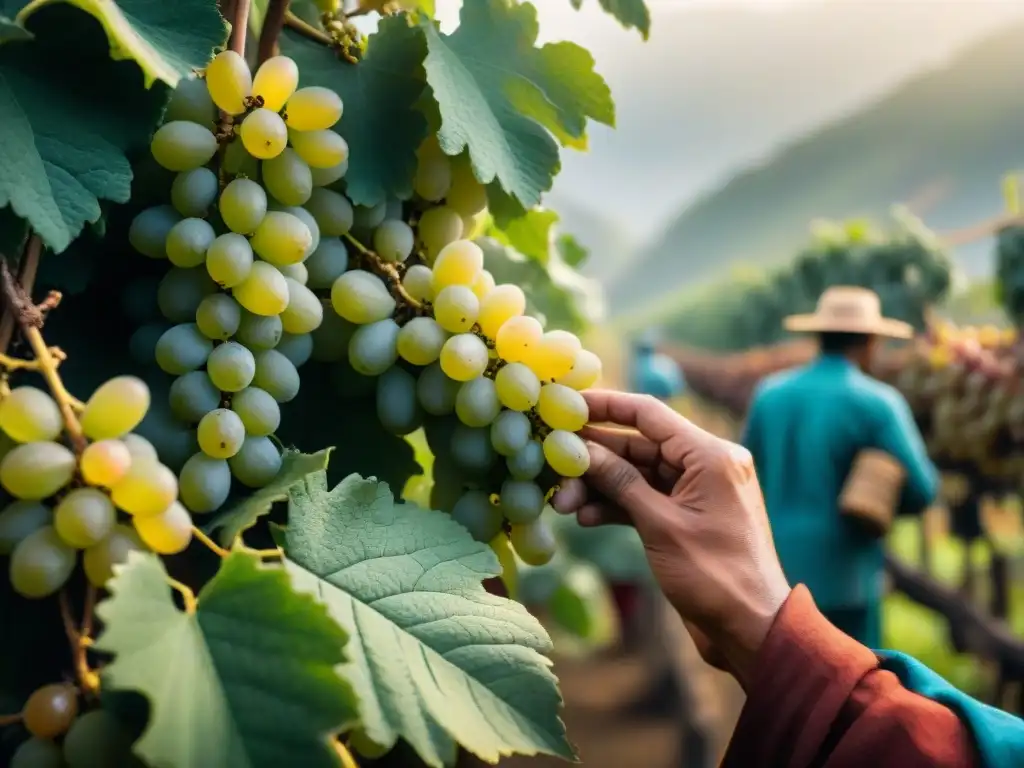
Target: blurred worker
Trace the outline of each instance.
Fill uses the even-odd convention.
[[[664,594],[683,619],[704,659],[735,677],[748,695],[721,768],[1005,768],[1024,766],[1024,720],[977,702],[905,654],[871,650],[838,630],[822,617],[808,589],[787,579],[777,556],[752,458],[746,449],[707,433],[652,397],[596,390],[585,393],[592,421],[606,426],[587,426],[583,432],[590,451],[590,467],[582,478],[564,479],[552,503],[561,514],[575,514],[580,525],[630,524],[639,532],[652,572]],[[864,326],[858,332],[895,330],[891,325]],[[856,407],[852,396],[844,406]]]
[[[665,401],[680,396],[685,392],[686,385],[678,364],[667,355],[657,352],[657,337],[654,331],[645,331],[634,344],[631,389],[636,392],[651,395]]]
[[[882,337],[907,338],[914,333],[910,325],[882,317],[879,296],[865,288],[833,287],[821,295],[815,314],[786,317],[787,330],[818,334],[821,354],[806,366],[772,375],[759,384],[751,405],[741,442],[751,451],[758,472],[779,557],[789,581],[806,585],[826,617],[838,628],[871,648],[880,646],[884,567],[882,540],[853,524],[839,512],[839,497],[855,460],[862,449],[879,449],[896,460],[906,470],[899,511],[905,514],[919,514],[936,499],[939,481],[909,407],[898,391],[864,373]]]

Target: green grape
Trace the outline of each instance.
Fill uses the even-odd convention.
[[[61,747],[49,739],[37,738],[30,738],[19,745],[17,749],[11,757],[9,768],[66,768]]]
[[[255,261],[251,266],[248,276],[233,288],[232,294],[241,306],[253,314],[267,316],[280,315],[288,305],[288,287],[284,277],[276,267],[266,262]]]
[[[336,313],[350,322],[357,324],[367,324],[390,318],[396,307],[396,302],[383,281],[374,274],[361,270],[352,270],[339,276],[331,288],[331,303]]]
[[[153,445],[145,438],[140,435],[134,433],[130,433],[121,437],[120,442],[124,444],[132,457],[132,461],[157,460],[158,456],[157,452]]]
[[[482,427],[489,426],[501,411],[501,404],[497,396],[493,380],[481,376],[462,384],[456,399],[456,414],[462,423],[472,427]]]
[[[266,215],[268,208],[267,194],[259,184],[249,179],[236,178],[226,186],[220,196],[218,208],[225,225],[234,233],[245,235],[253,233]]]
[[[602,364],[600,358],[592,352],[581,348],[575,353],[573,365],[570,371],[564,375],[556,378],[556,383],[562,384],[578,391],[587,389],[595,385],[602,375]]]
[[[347,356],[348,345],[352,335],[358,326],[350,323],[333,312],[327,312],[324,317],[324,322],[310,334],[312,345],[310,353],[311,359],[321,362],[338,362]],[[400,331],[398,347],[401,353],[402,336]]]
[[[187,269],[175,266],[165,274],[158,287],[157,302],[163,316],[175,323],[186,323],[192,321],[203,298],[216,292],[216,286],[204,268]]]
[[[373,240],[374,248],[381,259],[386,262],[402,262],[409,257],[413,250],[415,238],[412,228],[402,220],[387,219],[374,232]]]
[[[243,57],[231,49],[219,53],[207,66],[205,74],[205,82],[213,102],[218,107],[230,115],[239,115],[245,111],[245,99],[252,93],[252,77],[248,66]]]
[[[555,330],[545,333],[542,337],[539,344],[534,346],[531,352],[525,361],[542,381],[552,381],[571,372],[576,353],[581,349],[581,343],[576,336],[568,332]]]
[[[216,111],[205,81],[199,78],[191,77],[181,79],[171,94],[164,116],[164,122],[187,120],[209,128],[213,128],[216,115]]]
[[[216,138],[209,128],[187,121],[173,121],[164,124],[155,132],[151,144],[151,151],[154,158],[162,167],[175,172],[187,171],[204,165],[211,160],[217,150],[218,143]]]
[[[389,318],[359,327],[352,336],[349,346],[349,361],[356,372],[369,376],[378,376],[395,364],[398,358],[397,341],[400,328],[394,320]]]
[[[309,199],[313,187],[310,166],[291,148],[286,148],[278,156],[262,162],[262,180],[268,192],[279,201],[286,205],[293,206],[301,205]]]
[[[433,318],[423,316],[411,319],[400,329],[397,340],[397,351],[401,358],[417,366],[426,366],[438,360],[442,348],[448,336]]]
[[[541,387],[540,383],[536,375],[525,365],[521,363],[510,363],[499,370],[495,377],[496,390],[502,404],[509,409],[516,411],[527,411],[538,403]]]
[[[159,456],[159,460],[172,470],[177,471],[188,457],[192,455],[198,448],[194,426],[187,425],[173,417],[168,406],[152,408],[136,432],[150,442]],[[143,459],[135,457],[132,465]]]
[[[125,563],[130,552],[145,552],[145,546],[135,530],[127,524],[117,524],[108,536],[96,545],[85,550],[83,554],[83,568],[90,583],[102,589],[113,575],[113,566]],[[65,750],[75,728],[74,724],[65,741]]]
[[[463,229],[463,223],[459,214],[451,208],[446,206],[438,206],[426,210],[420,218],[417,228],[419,238],[428,260],[433,261],[444,247],[462,237]]]
[[[286,148],[288,136],[285,123],[277,113],[264,108],[257,108],[244,118],[239,132],[243,145],[250,155],[262,161],[276,157]]]
[[[168,400],[171,410],[175,417],[187,424],[197,424],[204,415],[220,406],[221,391],[214,385],[206,371],[195,370],[185,374],[175,379],[170,388]]]
[[[544,518],[540,517],[524,525],[512,525],[510,529],[510,542],[517,555],[526,563],[533,566],[540,566],[550,562],[554,555],[557,544],[554,533]]]
[[[281,340],[275,349],[290,360],[296,368],[300,367],[310,360],[313,348],[313,340],[310,334],[306,333],[300,334],[293,334],[285,332],[282,336]]]
[[[177,174],[171,186],[171,199],[173,207],[184,217],[204,217],[216,200],[219,189],[217,175],[207,167],[200,167]]]
[[[274,349],[270,349],[255,353],[256,365],[256,371],[252,384],[266,391],[279,403],[289,402],[297,395],[300,387],[300,378],[295,366],[286,356]]]
[[[467,217],[473,216],[481,212],[487,205],[487,196],[486,187],[477,180],[468,159],[468,155],[464,154],[453,160],[451,164],[451,185],[445,197],[446,205],[455,210],[460,216]]]
[[[234,341],[230,341],[219,345],[211,352],[207,361],[207,373],[213,385],[223,392],[237,392],[249,386],[255,374],[255,359],[252,352],[244,346]]]
[[[54,527],[61,539],[67,544],[78,549],[83,549],[94,545],[107,536],[116,522],[116,509],[108,496],[103,492],[94,488],[78,488],[71,491],[59,502],[54,512]]]
[[[132,736],[126,727],[111,713],[103,709],[97,709],[82,714],[72,725],[63,743],[64,757],[68,768],[110,768],[114,766],[121,768],[136,768],[139,764],[131,753]]]
[[[403,287],[410,297],[418,301],[432,301],[434,296],[432,285],[432,272],[428,266],[421,264],[416,264],[408,267],[402,280]]]
[[[476,428],[460,423],[452,431],[450,446],[451,457],[460,468],[468,472],[481,475],[489,471],[495,461],[497,456],[490,442],[489,430],[485,428]]]
[[[250,436],[263,437],[273,433],[278,429],[281,419],[280,407],[275,399],[267,392],[257,387],[248,387],[234,394],[231,400],[231,408],[240,418],[244,426],[246,434]]]
[[[521,363],[527,360],[532,354],[534,349],[540,344],[543,334],[542,326],[535,318],[528,316],[517,316],[506,320],[501,326],[494,337],[497,356],[508,363]]]
[[[222,288],[233,288],[245,280],[250,274],[254,261],[253,252],[247,239],[241,235],[229,232],[216,238],[207,252],[206,265],[207,272],[213,281]]]
[[[306,284],[310,289],[326,289],[331,288],[335,280],[348,270],[348,252],[346,246],[339,238],[329,237],[321,240],[320,244],[304,262],[308,276]]]
[[[479,246],[469,240],[457,240],[443,247],[434,262],[432,269],[432,286],[436,296],[443,288],[453,285],[472,286],[483,268],[483,253]]]
[[[227,294],[217,293],[204,298],[197,309],[195,319],[200,332],[212,340],[222,341],[231,338],[237,331],[241,321],[242,309],[236,300]]]
[[[503,518],[499,507],[491,503],[489,495],[481,491],[471,490],[463,494],[456,502],[452,508],[451,515],[453,519],[468,530],[474,539],[483,543],[488,543],[501,532],[503,524]]]
[[[481,301],[478,319],[482,332],[490,339],[495,339],[500,328],[511,318],[522,315],[526,308],[526,298],[522,289],[515,285],[507,284],[493,288]]]
[[[315,218],[305,207],[299,206],[279,206],[276,202],[271,205],[273,210],[278,210],[281,212],[288,213],[296,217],[306,225],[310,232],[311,236],[310,244],[304,253],[303,262],[312,254],[319,245],[321,235],[320,228]]]
[[[204,452],[193,454],[185,463],[179,475],[179,489],[180,501],[190,511],[197,514],[213,512],[220,508],[228,498],[231,486],[231,473],[225,456],[213,457]],[[241,446],[244,435],[237,438],[237,443],[231,454],[233,456]]]
[[[530,441],[532,432],[532,427],[529,419],[524,413],[508,410],[504,410],[496,416],[491,425],[490,437],[492,445],[498,454],[507,457],[511,457],[523,450]]]
[[[141,364],[148,366],[156,365],[155,351],[158,340],[171,326],[162,323],[160,324],[149,324],[141,326],[135,330],[129,339],[129,353],[132,359]]]
[[[546,461],[558,475],[569,478],[582,476],[589,467],[590,457],[585,442],[575,433],[562,430],[552,430],[544,440],[543,445],[543,450]]]
[[[435,202],[444,198],[450,188],[452,176],[450,159],[445,155],[438,145],[436,137],[432,136],[417,150],[417,167],[413,182],[413,188],[415,193],[425,200]]]
[[[260,488],[265,486],[273,480],[281,469],[282,458],[274,444],[268,437],[247,437],[238,453],[228,460],[231,473],[241,484],[250,488]]]
[[[354,213],[352,205],[344,195],[329,189],[321,187],[315,187],[305,207],[315,219],[322,235],[333,237],[345,235],[352,229],[354,221]]]
[[[138,252],[150,258],[157,259],[163,259],[167,258],[165,247],[167,236],[173,226],[182,218],[171,205],[160,205],[145,209],[135,216],[130,225],[128,236],[130,245]]]
[[[280,315],[284,331],[291,334],[307,334],[319,327],[323,320],[323,306],[319,297],[299,282],[291,278],[285,277],[289,298],[288,305]]]
[[[589,417],[589,411],[586,401],[579,392],[569,387],[555,383],[545,385],[541,388],[537,406],[538,413],[545,423],[553,429],[565,430],[571,432],[576,432],[583,428]]]
[[[546,461],[543,449],[539,442],[530,440],[524,447],[506,459],[506,465],[512,477],[518,480],[531,480],[536,478],[544,468]]]
[[[109,488],[115,484],[127,473],[132,461],[132,456],[128,446],[120,439],[104,439],[92,443],[84,449],[79,459],[79,467],[83,480],[90,485]]]
[[[353,207],[353,219],[352,226],[357,229],[368,230],[374,229],[378,226],[385,220],[387,212],[387,201],[383,201],[372,207],[360,206]]]
[[[59,407],[50,394],[39,388],[28,386],[19,386],[9,391],[0,402],[0,427],[11,439],[22,443],[46,440],[55,440],[63,430],[63,420]]]
[[[9,566],[9,576],[12,587],[16,593],[26,598],[35,599],[46,597],[54,593],[64,585],[70,576],[77,560],[75,550],[62,541],[53,526],[45,526],[28,535],[17,544],[11,556]]]
[[[479,300],[470,288],[464,285],[451,285],[440,290],[435,297],[433,304],[434,316],[436,320],[443,329],[452,333],[464,333],[470,330],[477,321],[480,305]]]
[[[278,268],[285,277],[295,281],[305,287],[308,281],[308,271],[304,262]]]
[[[495,289],[496,285],[493,275],[485,269],[478,274],[472,285],[471,289],[481,302]]]
[[[397,367],[392,367],[380,376],[377,382],[376,397],[376,408],[379,421],[385,430],[397,435],[409,435],[423,424],[423,412],[417,399],[416,378],[406,371]]]
[[[133,522],[137,533],[144,544],[151,550],[159,554],[170,555],[184,551],[188,546],[192,538],[192,519],[187,509],[176,500],[163,512],[157,515],[134,518]]]
[[[165,332],[158,341],[156,347],[156,360],[159,367],[168,374],[180,375],[200,368],[206,361],[213,348],[212,341],[202,334],[195,323],[175,325]]]
[[[333,166],[326,168],[321,168],[311,167],[313,183],[315,187],[319,187],[330,186],[344,177],[348,170],[349,162],[347,156],[346,159]]]
[[[161,513],[176,499],[178,492],[177,478],[170,469],[157,461],[134,461],[128,472],[111,490],[111,498],[118,508],[134,516],[147,516]]]
[[[60,736],[66,732],[78,713],[77,691],[74,686],[62,683],[43,686],[34,691],[28,699],[22,709],[22,723],[32,736],[42,739],[52,739]]]
[[[453,336],[446,341],[443,347],[439,358],[442,369],[449,377],[458,381],[467,381],[482,375],[486,369],[489,358],[488,350],[484,342],[474,335],[469,333],[464,333]]]
[[[262,98],[264,107],[275,112],[280,112],[296,90],[299,78],[299,73],[297,65],[291,58],[281,55],[270,57],[260,65],[255,74],[252,84],[252,95]]]
[[[197,267],[205,261],[207,250],[216,237],[212,226],[203,219],[195,218],[186,218],[176,224],[168,234],[165,246],[168,258],[175,266],[185,268]]]
[[[65,446],[55,442],[45,441],[35,441],[16,446],[0,459],[0,485],[16,498],[30,500],[39,500],[51,496],[70,482],[74,474],[76,462],[75,455]]]
[[[531,523],[541,516],[545,503],[545,494],[535,482],[511,479],[503,483],[500,494],[500,503],[502,514],[511,524],[520,525]]]
[[[347,142],[340,134],[328,129],[316,131],[304,131],[290,130],[289,135],[291,143],[297,153],[310,167],[323,169],[336,168],[340,163],[347,162],[349,157],[349,148]]]
[[[316,131],[330,128],[340,119],[343,111],[342,99],[334,92],[321,86],[311,86],[299,89],[290,97],[285,108],[287,126],[298,131]]]
[[[302,220],[292,214],[279,211],[269,211],[256,229],[250,242],[253,249],[261,258],[272,264],[282,266],[301,262],[312,244],[312,233]]]
[[[417,382],[417,393],[420,403],[426,412],[435,416],[441,416],[453,413],[458,393],[461,388],[461,382],[449,378],[443,371],[439,363],[435,363],[428,366],[421,372]]]
[[[270,349],[276,346],[280,341],[283,331],[283,325],[280,317],[276,315],[267,316],[257,315],[244,310],[236,336],[236,340],[252,350]]]
[[[20,542],[32,533],[44,527],[52,524],[53,514],[50,508],[37,501],[25,501],[19,500],[8,503],[0,513],[0,555],[9,555]]]
[[[231,410],[224,408],[220,408],[207,413],[200,421],[197,428],[197,437],[200,449],[209,457],[217,459],[228,459],[238,451],[245,436],[245,427],[238,414]]]

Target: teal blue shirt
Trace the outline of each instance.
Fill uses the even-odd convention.
[[[908,471],[901,499],[901,513],[919,513],[932,503],[938,491],[938,474],[928,455],[907,403],[895,389],[864,374],[844,357],[824,354],[806,366],[767,377],[755,392],[741,442],[751,451],[763,491],[778,554],[791,584],[804,583],[821,609],[870,607],[882,598],[884,568],[882,543],[842,520],[837,501],[857,453],[866,448],[877,448],[895,457]]]

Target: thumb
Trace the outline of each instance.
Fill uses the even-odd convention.
[[[636,466],[607,448],[594,442],[588,442],[590,464],[586,474],[587,483],[610,501],[624,510],[635,521],[637,517],[649,516],[653,505],[661,498],[661,494],[652,488]]]

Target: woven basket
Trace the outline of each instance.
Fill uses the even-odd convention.
[[[892,525],[906,473],[904,467],[889,454],[874,449],[865,449],[858,454],[840,496],[839,505],[842,514],[873,535],[880,537],[885,535]]]

